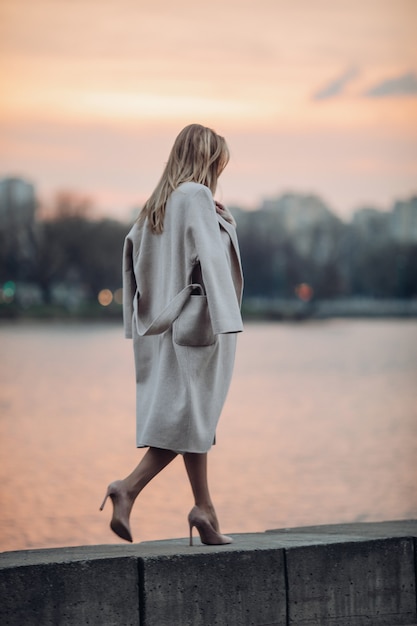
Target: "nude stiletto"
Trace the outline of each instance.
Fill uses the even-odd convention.
[[[110,527],[115,534],[126,541],[133,542],[129,524],[129,516],[131,507],[131,503],[126,495],[122,493],[118,487],[121,481],[116,481],[109,485],[106,494],[100,508],[101,512],[109,496],[112,501],[113,507],[113,515],[110,523]]]
[[[233,538],[221,534],[216,531],[210,521],[207,515],[196,506],[195,506],[188,515],[189,531],[189,545],[193,546],[192,528],[195,527],[200,535],[201,542],[206,545],[224,545],[233,543]]]

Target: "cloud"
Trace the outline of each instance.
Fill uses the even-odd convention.
[[[365,92],[364,95],[372,98],[376,98],[394,96],[417,95],[417,78],[416,74],[411,72],[400,76],[386,79],[375,85]]]
[[[343,74],[336,78],[331,81],[326,85],[313,94],[313,100],[323,100],[332,98],[342,93],[347,84],[354,78],[358,75],[358,70],[353,67],[349,67]]]

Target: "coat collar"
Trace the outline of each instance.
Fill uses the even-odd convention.
[[[238,261],[240,268],[241,273],[242,271],[240,253],[237,236],[235,227],[232,225],[219,214],[216,212],[217,219],[221,227],[228,233],[230,238],[233,245],[234,252]]]

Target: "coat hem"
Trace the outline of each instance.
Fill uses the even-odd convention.
[[[177,454],[183,455],[187,453],[202,454],[208,453],[212,446],[215,445],[215,441],[213,441],[213,444],[209,446],[209,448],[203,450],[199,449],[200,450],[192,449],[183,449],[179,450],[165,445],[145,444],[146,443],[140,444],[136,444],[137,449],[149,448],[151,447],[174,452]]]

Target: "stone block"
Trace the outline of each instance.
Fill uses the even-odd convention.
[[[2,626],[92,626],[139,626],[138,585],[137,558],[110,558],[95,560],[52,563],[48,562],[8,568],[0,569],[0,622]]]
[[[283,549],[265,549],[249,551],[231,551],[182,555],[163,557],[140,558],[140,574],[142,590],[141,603],[141,624],[148,626],[286,626],[286,598]]]
[[[414,551],[414,543],[412,538],[378,540],[289,548],[286,553],[287,566],[289,626],[393,626],[417,623],[416,608],[416,593]]]

